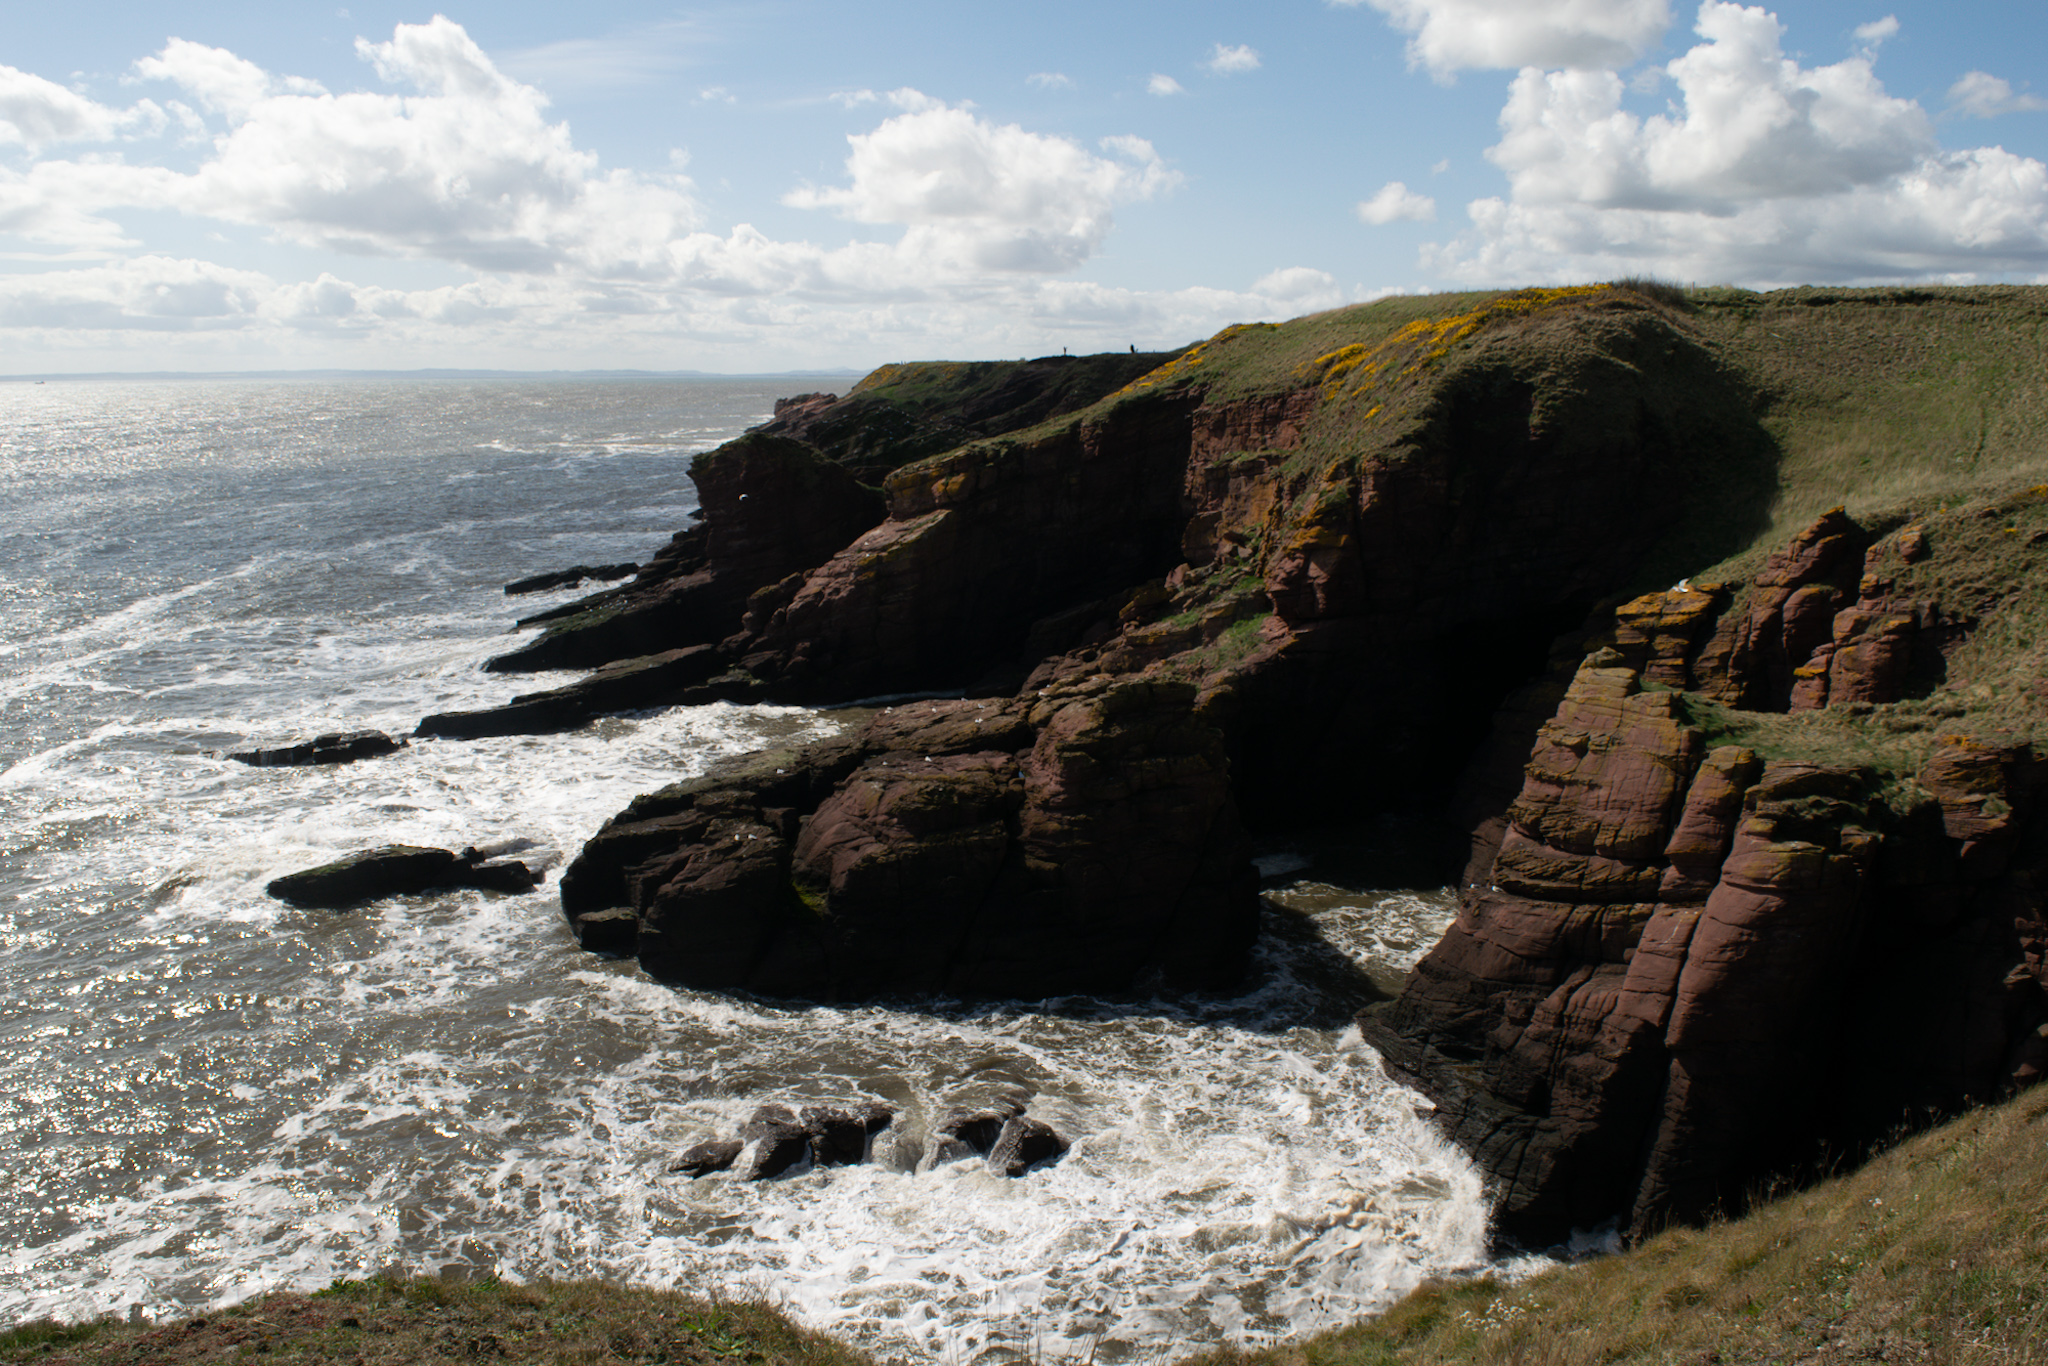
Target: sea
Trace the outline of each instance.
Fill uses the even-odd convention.
[[[390,1270],[515,1280],[593,1276],[773,1303],[890,1361],[1158,1360],[1212,1344],[1264,1345],[1358,1319],[1428,1278],[1486,1268],[1488,1208],[1479,1174],[1430,1127],[1423,1098],[1390,1082],[1350,1024],[1356,982],[1328,960],[1386,975],[1412,966],[1452,916],[1447,891],[1344,886],[1286,843],[1263,850],[1268,925],[1245,989],[1228,997],[815,1006],[683,990],[577,948],[562,921],[557,880],[584,840],[633,797],[755,748],[837,733],[861,712],[716,705],[611,717],[570,735],[413,743],[393,756],[332,768],[251,768],[227,754],[357,728],[406,734],[424,714],[489,705],[568,676],[488,676],[480,664],[519,641],[514,620],[574,595],[507,598],[503,583],[554,567],[645,559],[690,517],[690,459],[757,423],[802,382],[783,380],[218,380],[0,383],[0,1153],[0,1318],[166,1317]],[[1016,1097],[1073,1142],[1063,1162],[1008,1180],[970,1160],[919,1171],[885,1161],[758,1182],[668,1173],[681,1149],[737,1128],[759,1104],[887,1102],[908,1134],[953,1105]],[[506,849],[547,873],[533,892],[405,896],[344,912],[295,910],[265,894],[272,877],[387,842]]]

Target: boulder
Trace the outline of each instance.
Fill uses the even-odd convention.
[[[785,1105],[762,1105],[753,1113],[742,1128],[740,1138],[753,1152],[743,1174],[746,1180],[765,1180],[785,1173],[811,1158],[812,1130]]]
[[[417,893],[443,888],[462,867],[460,856],[446,849],[391,844],[350,854],[339,860],[274,879],[265,887],[270,896],[300,907],[336,909],[389,896]]]
[[[971,1155],[985,1155],[993,1149],[1006,1125],[1023,1114],[1023,1104],[1012,1100],[993,1107],[975,1110],[957,1109],[949,1112],[932,1131],[934,1163]]]
[[[867,1160],[870,1139],[893,1122],[895,1113],[887,1106],[864,1102],[849,1109],[833,1107],[805,1107],[797,1117],[810,1133],[813,1162],[819,1166],[853,1165]]]
[[[987,1155],[990,1169],[1005,1177],[1018,1178],[1034,1168],[1058,1160],[1071,1145],[1048,1125],[1020,1114],[1006,1122]]]

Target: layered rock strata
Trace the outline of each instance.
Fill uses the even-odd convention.
[[[955,366],[898,366],[872,375],[843,400],[827,393],[780,401],[773,421],[693,461],[689,472],[698,494],[697,522],[678,535],[627,584],[522,620],[546,628],[538,640],[489,662],[499,672],[595,667],[688,644],[716,642],[737,630],[752,594],[808,571],[884,519],[885,502],[877,483],[898,467],[976,438],[993,437],[1087,406],[1157,365],[1165,356],[1133,353]],[[938,390],[935,400],[920,397],[924,387]]]
[[[1881,792],[1875,774],[1707,744],[1676,693],[1647,691],[1613,651],[1589,659],[1540,735],[1486,880],[1464,891],[1457,920],[1396,1003],[1361,1018],[1366,1039],[1437,1101],[1444,1127],[1496,1176],[1501,1230],[1538,1243],[1619,1215],[1632,1236],[1707,1214],[1813,1157],[1816,1138],[1851,1146],[1906,1115],[1990,1099],[2040,1076],[2048,1011],[2048,931],[2034,886],[2048,862],[2048,822],[2037,794],[2048,767],[2029,750],[1950,740],[1918,777],[1924,796]]]

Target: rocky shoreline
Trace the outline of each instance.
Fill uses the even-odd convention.
[[[421,738],[569,729],[607,711],[723,700],[840,703],[892,693],[943,694],[879,709],[860,733],[642,796],[601,830],[561,878],[562,905],[581,943],[686,985],[820,1000],[1226,989],[1242,971],[1258,925],[1250,832],[1404,810],[1470,836],[1458,921],[1399,996],[1360,1017],[1366,1039],[1437,1102],[1444,1127],[1493,1178],[1501,1233],[1539,1244],[1613,1218],[1633,1237],[1736,1204],[1759,1180],[1869,1140],[1909,1116],[1948,1112],[2032,1084],[2048,1065],[2048,804],[2029,728],[1974,723],[1967,698],[1905,760],[1856,747],[1859,725],[1925,732],[1959,659],[1975,660],[2039,599],[2048,487],[1819,517],[1774,548],[1763,539],[1789,463],[1806,458],[1772,408],[1787,400],[1729,338],[1749,315],[1702,316],[1675,292],[1607,286],[1393,303],[1223,334],[1180,355],[888,368],[849,393],[786,400],[773,421],[693,463],[702,513],[630,581],[526,621],[543,629],[491,670],[589,669],[583,682],[420,724]],[[1968,306],[1965,292],[1832,299],[1842,309]],[[1825,714],[1838,753],[1788,725]],[[2008,291],[2036,319],[2042,292]]]

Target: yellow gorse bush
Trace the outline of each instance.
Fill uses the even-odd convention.
[[[1455,346],[1491,323],[1532,314],[1609,291],[1612,286],[1594,285],[1519,290],[1492,298],[1476,309],[1447,317],[1415,319],[1375,346],[1355,342],[1317,357],[1296,370],[1301,379],[1319,381],[1325,402],[1369,388],[1379,374],[1400,361],[1399,375],[1411,376],[1438,362]]]

